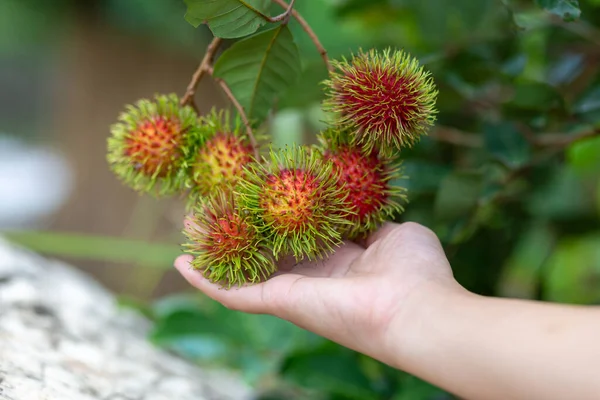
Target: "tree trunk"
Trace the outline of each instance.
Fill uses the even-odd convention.
[[[233,374],[221,371],[201,369],[152,346],[145,337],[149,326],[147,321],[131,310],[118,309],[114,297],[93,280],[71,267],[12,247],[0,238],[0,400],[159,400],[250,399],[250,390]]]

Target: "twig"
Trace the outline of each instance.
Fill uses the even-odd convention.
[[[540,148],[563,148],[575,142],[589,137],[600,136],[600,128],[594,128],[573,134],[553,133],[548,133],[536,135],[527,130],[523,133],[525,137],[531,145]],[[444,126],[438,126],[429,133],[429,137],[435,140],[459,146],[474,148],[478,148],[483,147],[483,141],[482,136],[474,133],[465,132],[455,128]],[[523,132],[523,127],[520,128]]]
[[[296,0],[291,0],[285,12],[274,17],[269,18],[269,22],[273,23],[275,22],[284,21],[281,23],[286,23],[289,18],[290,14],[291,14]]]
[[[472,148],[479,148],[483,146],[483,141],[481,136],[476,134],[463,132],[455,128],[443,126],[438,126],[430,132],[428,136],[435,140],[448,143],[455,145]]]
[[[216,52],[222,41],[220,37],[215,37],[208,46],[204,56],[199,66],[193,75],[184,95],[181,100],[181,105],[191,105],[198,113],[198,110],[194,100],[196,90],[200,81],[210,68]]]
[[[579,132],[580,133],[571,134],[567,135],[558,133],[549,133],[537,136],[534,142],[535,145],[539,147],[556,147],[560,148],[565,147],[571,144],[580,140],[600,135],[600,129],[598,128],[588,130]]]
[[[600,45],[600,30],[594,26],[582,20],[574,22],[567,22],[563,21],[560,17],[555,16],[551,16],[549,21],[553,24],[571,32],[587,40],[596,45]]]
[[[225,81],[219,78],[213,76],[213,71],[212,67],[209,67],[208,71],[215,81],[221,88],[227,97],[232,103],[238,112],[246,129],[247,135],[251,145],[253,148],[256,160],[259,160],[259,153],[258,144],[254,136],[250,123],[244,110],[242,106],[234,95],[229,87]]]
[[[298,22],[302,28],[307,34],[310,38],[316,47],[329,71],[333,71],[333,68],[331,64],[327,55],[327,52],[319,40],[317,36],[305,19],[295,10],[291,8],[291,14]],[[283,0],[272,0],[286,10],[291,7]]]

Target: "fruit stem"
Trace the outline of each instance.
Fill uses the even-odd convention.
[[[297,21],[310,38],[316,47],[329,71],[333,71],[333,68],[330,62],[328,57],[327,52],[319,40],[317,36],[308,23],[297,11],[293,9],[294,0],[291,1],[289,5],[283,0],[272,0],[287,11],[280,15],[283,15],[289,12]],[[276,18],[281,16],[277,16]]]
[[[193,75],[184,95],[181,100],[180,104],[183,106],[188,105],[192,106],[197,113],[198,111],[196,103],[195,105],[194,97],[199,83],[205,74],[211,69],[211,65],[215,55],[222,41],[222,39],[218,37],[214,37],[207,47],[205,54],[199,66]]]
[[[229,87],[225,81],[219,78],[213,76],[213,68],[209,66],[207,70],[216,82],[221,88],[225,94],[232,103],[238,112],[246,129],[247,135],[253,149],[255,157],[258,162],[259,159],[259,153],[258,144],[253,134],[251,126],[246,114],[242,106],[236,98]]]

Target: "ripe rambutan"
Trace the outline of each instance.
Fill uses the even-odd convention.
[[[234,285],[240,286],[246,283],[257,283],[267,279],[276,269],[273,260],[265,246],[265,241],[247,214],[241,211],[234,196],[230,193],[219,192],[214,195],[204,199],[198,203],[195,213],[186,219],[184,233],[189,241],[184,245],[186,252],[195,256],[191,264],[193,268],[199,270],[209,280],[214,283],[219,283],[226,287]]]
[[[337,184],[337,176],[334,172],[332,162],[326,160],[316,151],[303,147],[293,147],[271,152],[271,159],[261,164],[251,164],[246,177],[238,186],[241,206],[255,216],[262,232],[271,244],[275,258],[279,259],[282,255],[293,254],[298,261],[305,257],[312,259],[323,257],[341,243],[341,232],[348,223],[346,217],[349,212],[349,205],[346,201],[346,194]]]
[[[320,134],[319,139],[322,145],[324,157],[332,161],[338,173],[338,184],[347,194],[347,201],[351,204],[353,213],[347,216],[351,223],[346,234],[351,240],[373,231],[382,223],[394,214],[404,211],[401,203],[406,202],[406,189],[398,186],[393,182],[403,177],[400,165],[392,158],[380,156],[377,149],[371,149],[370,153],[366,153],[359,147],[352,145],[347,133],[332,129],[328,129]]]
[[[202,117],[200,121],[206,141],[197,151],[193,161],[192,170],[193,187],[195,192],[201,196],[206,196],[215,191],[231,191],[244,173],[244,167],[255,160],[253,147],[245,133],[245,129],[238,118],[232,126],[230,122],[230,116],[228,112],[222,110],[218,112],[214,109],[206,116]]]
[[[172,194],[183,189],[186,183],[187,171],[190,156],[202,140],[198,128],[197,115],[190,106],[180,107],[177,95],[162,96],[156,96],[154,101],[143,99],[132,105],[128,106],[126,111],[121,114],[118,122],[111,127],[111,136],[108,140],[108,152],[107,159],[112,169],[119,178],[135,190],[143,192],[152,192],[156,194]]]
[[[346,59],[334,62],[335,70],[330,75],[330,79],[324,82],[327,88],[327,97],[324,103],[325,110],[335,113],[337,125],[343,129],[348,129],[352,134],[353,143],[362,145],[367,153],[376,148],[385,156],[391,155],[403,147],[409,147],[416,143],[434,122],[436,113],[435,106],[437,91],[430,73],[424,70],[417,60],[403,51],[392,51],[388,49],[381,53],[374,50],[354,56],[349,63]]]

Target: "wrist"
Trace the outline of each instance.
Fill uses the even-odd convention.
[[[440,338],[448,328],[448,324],[454,324],[453,318],[466,303],[478,297],[462,287],[453,279],[425,281],[411,291],[391,322],[388,332],[387,342],[393,359],[389,364],[396,368],[415,373],[415,364],[424,362],[424,357],[431,356],[439,342]]]

